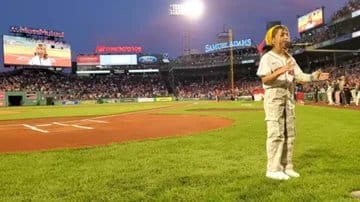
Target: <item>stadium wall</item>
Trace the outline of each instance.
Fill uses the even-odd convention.
[[[8,92],[0,92],[0,106],[33,106],[40,105],[41,103],[41,94],[38,92],[31,92],[15,91],[12,91]]]

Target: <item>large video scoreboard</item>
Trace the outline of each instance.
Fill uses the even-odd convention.
[[[39,39],[26,37],[6,35],[3,35],[3,44],[4,64],[7,65],[38,66],[61,67],[71,67],[71,49],[70,45],[62,42],[58,42],[44,39]]]
[[[40,28],[35,28],[19,26],[11,26],[9,30],[10,34],[8,35],[3,35],[3,57],[5,66],[20,66],[27,67],[25,66],[38,67],[71,67],[71,46],[63,41],[64,36],[64,32],[62,32]]]
[[[101,55],[94,54],[90,55],[78,55],[76,59],[77,65],[77,72],[78,74],[85,73],[110,73],[111,70],[118,68],[121,66],[136,65],[138,64],[137,59],[137,55],[135,54],[113,55]]]
[[[318,8],[298,18],[298,33],[302,33],[312,29],[320,26],[324,24],[324,8],[322,7],[320,8]]]

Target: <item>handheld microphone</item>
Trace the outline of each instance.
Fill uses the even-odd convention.
[[[292,46],[308,46],[312,45],[312,43],[306,42],[304,43],[293,43]]]
[[[289,41],[286,41],[285,43],[285,47],[287,48],[300,47],[304,47],[312,45],[312,43],[304,42],[306,43],[293,43]]]

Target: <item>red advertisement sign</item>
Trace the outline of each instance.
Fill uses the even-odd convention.
[[[99,53],[141,53],[142,51],[142,47],[138,46],[116,46],[114,47],[104,46],[101,45],[96,47],[96,52]]]
[[[1,91],[0,92],[0,106],[5,106],[5,102],[4,101],[5,97],[5,93]]]
[[[78,65],[99,65],[100,63],[100,59],[99,55],[80,55],[76,57],[77,66]]]

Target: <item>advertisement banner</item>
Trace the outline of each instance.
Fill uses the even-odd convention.
[[[159,97],[155,98],[155,101],[158,102],[166,102],[171,101],[174,99],[171,97]]]
[[[9,31],[15,33],[23,33],[27,34],[43,36],[54,37],[64,38],[64,32],[54,31],[56,30],[49,30],[40,28],[34,28],[18,26],[11,26]]]
[[[5,97],[5,93],[2,91],[0,91],[0,106],[5,106],[5,100],[4,102]]]
[[[136,54],[133,54],[129,55],[100,55],[100,65],[137,65],[137,56]]]
[[[62,100],[61,103],[63,105],[76,105],[80,103],[79,100]]]
[[[148,55],[150,56],[145,55],[147,56],[140,56],[139,59],[139,63],[145,63],[143,64],[150,63],[156,63],[158,61],[157,57],[153,56]]]
[[[120,102],[135,102],[138,100],[135,98],[122,98],[121,97]]]
[[[183,98],[179,97],[181,98],[176,98],[176,101],[198,101],[202,99],[198,98]]]
[[[91,104],[95,104],[96,102],[96,100],[82,100],[81,99],[80,104],[86,104],[84,105]]]
[[[235,48],[244,47],[249,47],[253,44],[251,39],[244,39],[242,40],[236,40],[229,42],[231,43],[227,42],[212,44],[206,44],[205,47],[205,53],[216,51],[229,48],[231,47]]]
[[[136,99],[139,101],[137,102],[153,102],[156,100],[153,98],[146,98],[140,97]]]
[[[252,101],[253,99],[253,97],[251,96],[240,96],[236,99],[239,101]],[[260,97],[256,98],[258,99],[260,99]],[[257,100],[259,101],[261,100]]]
[[[98,55],[80,55],[76,57],[77,66],[78,65],[100,65],[100,56]]]
[[[31,100],[36,100],[37,98],[37,96],[36,92],[27,92],[26,95],[26,99]]]
[[[352,33],[352,38],[356,38],[360,36],[360,31],[357,31]]]
[[[3,35],[3,46],[4,64],[13,65],[24,65],[58,67],[71,67],[71,50],[70,45],[62,42],[57,42],[53,41],[22,37],[17,36],[13,36]]]
[[[118,99],[113,99],[105,98],[101,98],[103,104],[104,103],[117,103],[118,101]]]
[[[142,47],[138,46],[104,46],[100,45],[96,47],[96,53],[141,53],[142,51]]]

